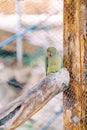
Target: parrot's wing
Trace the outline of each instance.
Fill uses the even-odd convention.
[[[45,68],[46,74],[47,76],[47,72],[48,64],[48,57],[46,57],[45,62]]]

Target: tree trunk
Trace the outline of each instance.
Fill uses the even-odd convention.
[[[64,65],[68,70],[70,73],[70,86],[68,90],[67,90],[63,93],[64,113],[64,130],[86,130],[87,128],[87,114],[87,91],[87,5],[87,0],[64,0]]]

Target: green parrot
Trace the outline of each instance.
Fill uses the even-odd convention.
[[[55,47],[48,47],[47,50],[47,54],[45,66],[46,70],[46,75],[47,75],[54,72],[58,71],[62,66],[62,59],[61,55],[60,55]]]

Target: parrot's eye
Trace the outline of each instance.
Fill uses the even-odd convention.
[[[51,53],[49,52],[46,53],[48,54],[46,55],[51,56]]]

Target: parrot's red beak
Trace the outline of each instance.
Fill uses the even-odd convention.
[[[46,55],[51,56],[51,53],[49,52],[46,53],[48,54]]]

